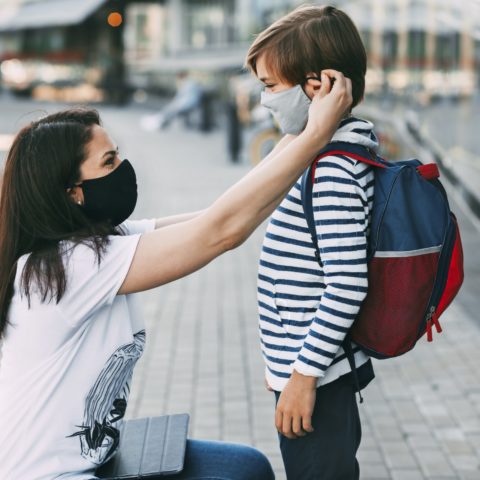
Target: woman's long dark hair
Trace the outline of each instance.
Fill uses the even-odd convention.
[[[85,108],[72,108],[40,119],[23,128],[15,138],[7,157],[2,184],[0,203],[0,339],[3,335],[8,321],[8,312],[12,297],[18,259],[24,254],[30,253],[21,277],[21,293],[26,295],[29,301],[33,284],[44,301],[60,301],[65,291],[67,282],[60,241],[71,240],[74,244],[85,243],[93,247],[99,262],[108,242],[108,235],[116,233],[114,227],[108,224],[95,223],[88,219],[80,207],[73,202],[66,190],[80,180],[80,167],[86,156],[86,147],[92,137],[92,127],[101,123],[97,110]]]

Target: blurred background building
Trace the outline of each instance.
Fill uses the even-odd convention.
[[[94,101],[103,99],[103,90],[122,85],[125,76],[123,38],[123,24],[124,6],[123,2],[106,2],[102,0],[1,0],[0,5],[0,56],[3,85],[20,95],[30,95],[40,99],[46,98],[75,101],[86,99]],[[116,97],[116,91],[111,96]]]
[[[480,3],[476,0],[465,0],[458,2],[447,0],[359,0],[344,3],[343,7],[351,16],[362,34],[368,53],[370,67],[368,83],[370,91],[388,88],[397,92],[416,91],[427,100],[432,96],[445,95],[472,95],[478,85],[480,61]]]
[[[349,13],[361,32],[368,53],[367,96],[354,114],[373,121],[381,145],[380,154],[390,160],[415,157],[426,163],[437,162],[455,212],[459,216],[465,251],[466,284],[442,339],[407,365],[389,367],[377,376],[381,386],[367,404],[362,472],[365,479],[480,479],[480,396],[477,357],[479,334],[466,320],[478,321],[480,270],[478,257],[480,221],[480,147],[477,141],[480,115],[480,0],[0,0],[0,175],[15,134],[27,121],[76,103],[103,103],[98,106],[106,125],[125,156],[134,160],[141,193],[134,218],[148,218],[195,210],[206,205],[268,153],[282,135],[268,111],[259,105],[261,84],[241,67],[254,35],[301,3],[334,4]],[[270,456],[279,479],[285,478],[271,419],[271,398],[264,402],[258,393],[263,381],[256,323],[255,274],[262,233],[251,245],[221,259],[211,269],[147,294],[144,307],[151,336],[137,384],[132,390],[137,396],[128,410],[133,417],[187,411],[192,413],[191,436],[252,443]],[[197,89],[202,93],[197,109],[182,118],[188,83],[190,100]],[[168,125],[175,106],[177,117]]]
[[[195,71],[205,78],[219,78],[218,73],[238,72],[242,66],[246,50],[255,33],[302,2],[293,0],[0,0],[0,60],[3,84],[17,92],[39,97],[52,95],[55,90],[67,91],[71,98],[103,99],[106,91],[114,102],[121,103],[132,89],[159,90],[172,90],[173,73],[184,70]],[[422,102],[441,95],[470,96],[479,82],[480,60],[480,2],[475,0],[452,1],[448,0],[337,0],[332,2],[350,14],[361,32],[369,55],[368,89],[370,93],[416,94]]]
[[[91,100],[102,99],[104,94],[122,97],[120,90],[126,87],[154,89],[171,86],[172,75],[181,70],[195,70],[208,73],[241,68],[246,49],[252,32],[269,22],[276,12],[283,13],[291,7],[292,2],[267,0],[163,0],[157,1],[129,0],[0,0],[0,53],[1,71],[4,85],[19,94],[33,95],[37,98],[53,93],[52,88],[69,92],[67,96],[73,100],[85,97]]]

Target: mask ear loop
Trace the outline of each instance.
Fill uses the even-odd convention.
[[[305,94],[306,96],[305,87],[306,83],[310,80],[315,80],[320,81],[320,78],[317,76],[307,76],[306,78],[305,76],[305,81],[301,87]]]
[[[310,80],[316,80],[320,81],[322,79],[318,76],[309,76],[305,78],[305,83]],[[330,78],[331,85],[333,88],[334,81],[335,83],[335,78]]]
[[[305,89],[305,84],[310,80],[318,80],[319,82],[320,78],[319,77],[307,76],[309,77],[305,77],[305,80],[303,84],[301,84],[301,87],[304,93],[306,94]]]

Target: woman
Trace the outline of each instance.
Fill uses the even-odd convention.
[[[145,331],[132,294],[160,286],[197,270],[219,255],[240,245],[275,208],[319,150],[328,142],[351,102],[351,82],[338,72],[326,71],[320,88],[312,103],[307,127],[299,137],[284,139],[266,159],[203,212],[153,221],[125,222],[134,209],[137,197],[135,171],[127,160],[121,161],[116,148],[94,110],[74,109],[48,116],[25,127],[16,137],[6,160],[0,205],[0,337],[4,341],[0,369],[0,479],[11,480],[67,478],[81,480],[94,478],[94,470],[113,456],[120,441],[120,428],[127,404],[132,369],[144,349]],[[235,445],[190,441],[187,447],[185,470],[177,479],[196,478],[260,479],[274,477],[268,462],[257,450]],[[336,80],[330,92],[331,78]]]

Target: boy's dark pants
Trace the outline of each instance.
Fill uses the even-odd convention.
[[[355,392],[350,375],[346,375],[327,385],[317,388],[316,402],[314,407],[312,419],[313,432],[293,440],[279,434],[280,446],[288,480],[359,480],[359,466],[355,457],[361,438],[361,426]],[[275,392],[277,403],[280,396],[280,392]]]

